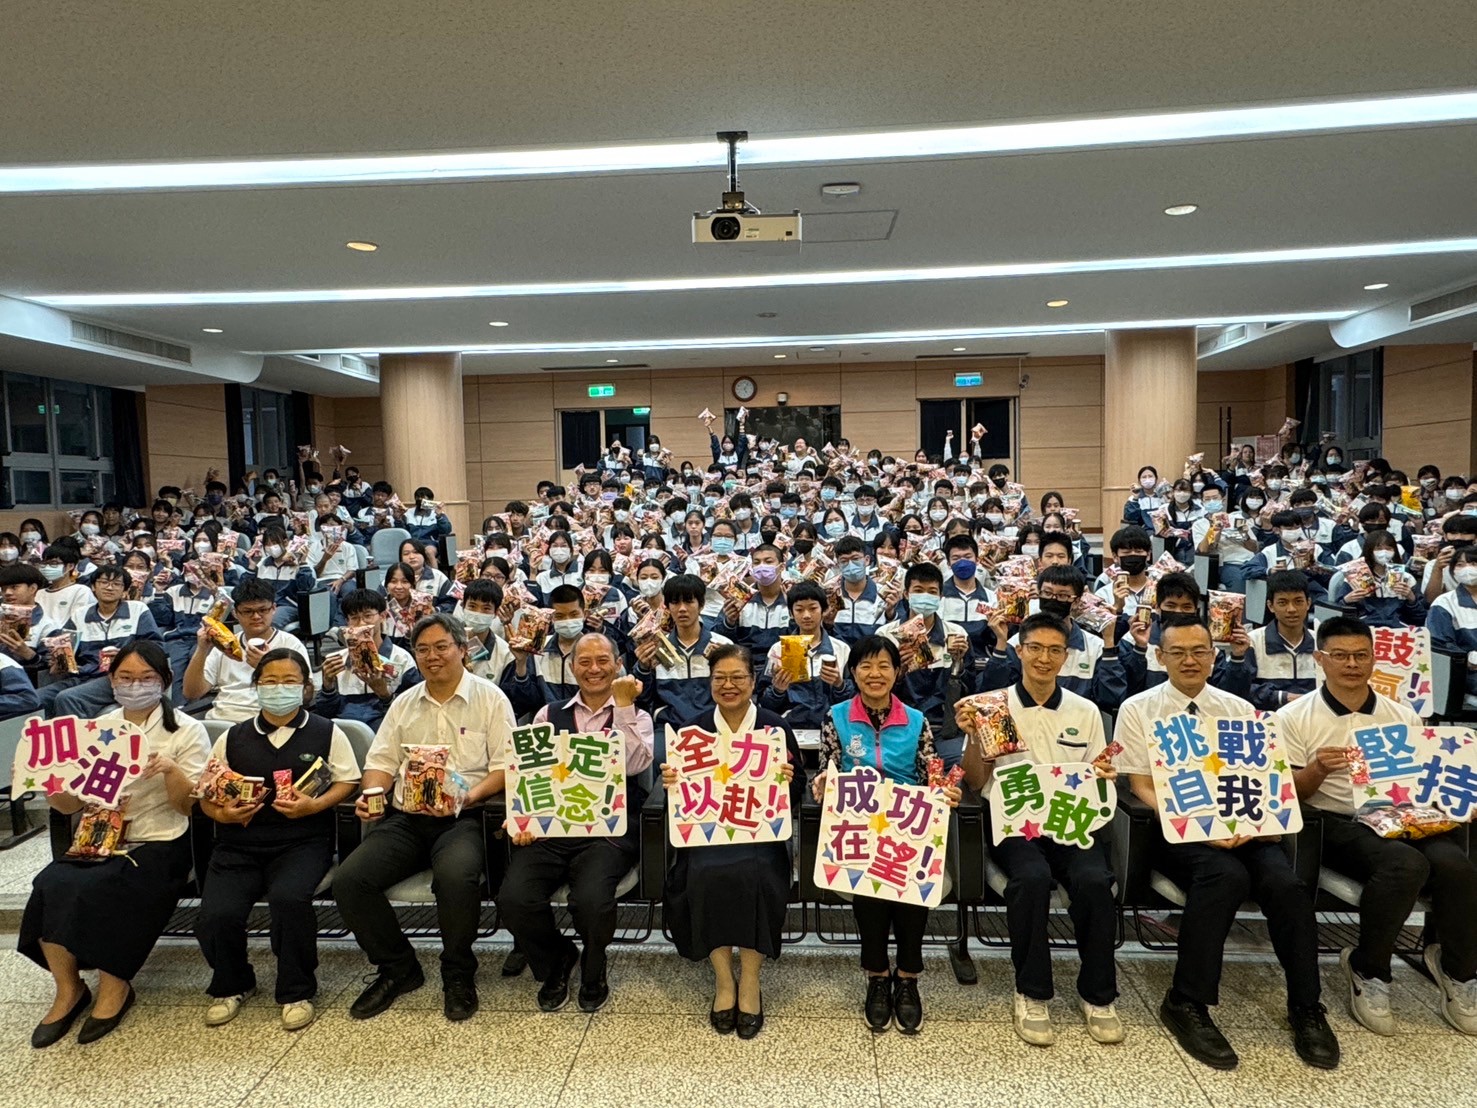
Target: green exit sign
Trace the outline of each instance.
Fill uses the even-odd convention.
[[[969,387],[978,387],[982,385],[982,374],[976,373],[971,374],[956,374],[954,378],[954,383],[956,387],[966,388]]]
[[[590,398],[607,398],[614,397],[615,393],[615,386],[607,384],[589,386],[587,391]]]
[[[649,415],[651,410],[649,407],[637,407],[632,409],[634,415]]]

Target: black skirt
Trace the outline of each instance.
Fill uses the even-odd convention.
[[[191,862],[189,832],[172,841],[130,844],[127,855],[96,862],[53,861],[37,875],[21,923],[17,949],[46,969],[41,940],[67,949],[84,969],[97,969],[125,980],[132,980],[146,960],[175,909],[188,878]]]
[[[705,960],[714,949],[735,947],[754,950],[770,958],[779,957],[790,889],[791,862],[787,842],[760,843],[676,848],[674,862],[667,875],[663,906],[664,917],[678,952],[690,960]]]

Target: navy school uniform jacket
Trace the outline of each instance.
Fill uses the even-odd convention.
[[[681,645],[675,629],[666,636],[678,656],[677,664],[669,666],[658,660],[654,669],[646,669],[633,659],[630,665],[631,672],[641,680],[643,689],[638,705],[654,715],[659,710],[664,710],[661,721],[677,727],[688,725],[713,708],[709,666],[706,653],[711,646],[727,645],[732,641],[704,626],[700,631],[698,639],[690,649]]]
[[[843,584],[841,592],[841,605],[829,630],[837,637],[851,645],[876,632],[888,622],[885,605],[880,592],[874,581],[868,579],[861,594],[853,600]]]
[[[756,660],[766,655],[770,647],[777,643],[782,634],[792,633],[793,625],[784,593],[780,592],[773,603],[766,604],[759,593],[755,591],[744,605],[737,625],[730,623],[725,615],[715,629],[732,641],[748,648]]]
[[[1085,698],[1103,710],[1116,711],[1128,694],[1128,677],[1117,645],[1110,648],[1104,646],[1101,639],[1085,632],[1076,623],[1069,623],[1068,652],[1057,680],[1058,686]],[[1014,636],[1004,652],[996,651],[982,661],[978,682],[978,692],[1010,687],[1021,680],[1021,665]]]
[[[1305,625],[1304,635],[1295,649],[1288,645],[1275,621],[1250,632],[1252,646],[1247,658],[1252,668],[1250,702],[1260,710],[1275,710],[1288,702],[1288,694],[1312,692],[1316,687],[1317,665],[1314,659],[1315,641],[1312,624],[1310,619]]]
[[[835,640],[822,629],[820,644],[810,651],[811,681],[791,683],[785,692],[777,692],[773,687],[766,660],[755,659],[760,675],[757,695],[759,706],[772,712],[784,714],[791,727],[803,729],[819,729],[832,704],[852,699],[857,694],[854,682],[846,671],[847,646],[843,640]],[[827,685],[819,679],[821,656],[835,655],[843,681],[839,688]]]
[[[1156,615],[1151,624],[1149,646],[1141,651],[1135,644],[1125,646],[1119,656],[1127,678],[1127,692],[1130,697],[1167,681],[1167,673],[1154,654],[1159,642],[1161,627]],[[1254,670],[1250,649],[1240,662],[1232,659],[1227,652],[1217,647],[1216,658],[1209,684],[1220,690],[1250,700],[1251,680]]]

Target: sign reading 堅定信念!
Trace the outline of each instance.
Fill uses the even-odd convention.
[[[627,831],[624,734],[617,730],[582,733],[556,732],[550,724],[537,724],[514,729],[506,772],[507,826],[515,832],[531,832],[542,837],[619,837]]]
[[[68,794],[88,803],[116,809],[127,784],[139,779],[150,754],[148,739],[140,729],[122,720],[106,722],[66,715],[47,721],[36,718],[26,721],[13,763],[12,795],[40,791],[48,796]]]
[[[693,726],[679,732],[667,726],[667,759],[677,775],[677,785],[668,792],[669,840],[676,847],[789,840],[792,834],[789,785],[782,770],[787,761],[784,733],[776,729],[761,729],[730,737],[717,735]]]
[[[838,892],[933,907],[941,902],[944,890],[949,811],[943,787],[898,784],[884,779],[876,769],[865,765],[843,773],[835,765],[827,775],[817,853],[813,877],[818,886]]]

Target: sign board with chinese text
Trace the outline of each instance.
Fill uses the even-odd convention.
[[[1435,705],[1432,676],[1433,656],[1429,629],[1423,627],[1371,627],[1374,650],[1374,669],[1369,683],[1376,692],[1410,708],[1424,719],[1432,715]],[[1316,672],[1317,684],[1323,684],[1323,671],[1321,665]]]
[[[843,773],[834,764],[827,776],[813,879],[821,889],[937,908],[943,897],[950,812],[941,787],[904,785],[885,780],[876,769],[865,765]]]
[[[64,794],[107,808],[117,808],[129,784],[140,778],[151,752],[147,738],[139,728],[122,720],[103,720],[64,716],[49,720],[34,718],[25,722],[13,761],[12,795],[38,791],[48,796]]]
[[[684,728],[679,732],[667,726],[667,764],[677,771],[677,783],[668,792],[669,840],[674,847],[784,841],[793,835],[789,785],[781,772],[788,759],[784,732],[769,727],[733,736],[720,736],[696,727]]]
[[[1024,760],[996,765],[988,795],[991,816],[992,840],[996,845],[1010,837],[1044,838],[1085,849],[1092,847],[1095,833],[1113,820],[1117,798],[1109,781],[1098,777],[1090,764],[1082,762],[1039,764]]]
[[[519,833],[530,831],[541,837],[619,837],[625,834],[627,823],[624,734],[617,730],[582,733],[556,732],[551,724],[537,724],[513,729],[505,787],[508,827]]]
[[[1413,728],[1405,724],[1360,727],[1356,724],[1350,727],[1350,746],[1358,749],[1356,763],[1350,767],[1355,801],[1359,806],[1412,805],[1436,808],[1458,822],[1470,822],[1477,813],[1477,731],[1459,726]]]
[[[1149,748],[1162,832],[1169,843],[1215,841],[1241,836],[1261,837],[1294,833],[1301,829],[1302,819],[1293,780],[1293,771],[1278,739],[1275,719],[1268,715],[1219,717],[1181,712],[1152,722]]]

